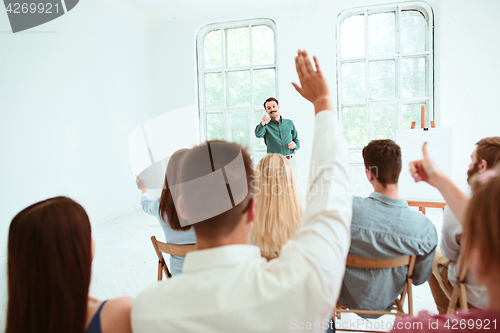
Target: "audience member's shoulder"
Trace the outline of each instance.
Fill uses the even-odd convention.
[[[370,201],[369,197],[367,197],[353,196],[353,208],[358,208],[365,207],[368,202],[370,202]]]
[[[361,201],[365,200],[369,198],[365,198],[358,196],[353,196],[353,203],[354,201],[363,202]]]
[[[409,231],[416,237],[420,237],[424,239],[427,239],[433,243],[437,243],[438,239],[437,236],[437,232],[435,227],[433,223],[427,216],[420,212],[412,209],[408,206],[408,222],[407,226]]]
[[[166,281],[160,281],[151,284],[144,289],[133,299],[132,306],[134,308],[140,305],[146,304],[148,300],[155,297],[159,293],[161,288],[164,284],[169,282],[168,280]]]
[[[157,303],[158,300],[162,299],[161,295],[169,294],[169,295],[177,289],[178,289],[178,283],[182,283],[183,274],[165,280],[156,282],[151,284],[144,289],[133,299],[132,304],[132,314],[140,312],[146,311],[151,308],[153,303]]]
[[[131,327],[131,311],[132,297],[121,297],[119,298],[109,300],[103,308],[101,315],[101,324],[103,328],[103,332],[132,332]]]
[[[423,213],[411,208],[408,206],[406,208],[410,217],[414,220],[415,220],[425,225],[430,225],[434,226],[431,220],[424,214]]]
[[[130,297],[119,297],[121,298],[117,298],[109,300],[106,305],[106,310],[109,315],[116,316],[123,316],[130,317],[131,306],[132,302],[132,298]]]

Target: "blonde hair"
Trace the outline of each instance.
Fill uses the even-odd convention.
[[[250,232],[250,239],[253,244],[259,246],[263,257],[265,257],[269,260],[278,256],[281,248],[290,238],[294,236],[297,230],[300,226],[300,221],[302,214],[302,206],[298,194],[295,177],[291,166],[288,160],[283,156],[279,154],[268,154],[258,162],[255,172],[255,180],[256,218],[254,223]]]

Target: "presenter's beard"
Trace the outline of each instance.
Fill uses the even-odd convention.
[[[475,163],[472,169],[468,170],[467,173],[467,181],[469,185],[471,185],[470,182],[472,177],[479,172],[479,163]]]
[[[274,111],[269,114],[272,119],[276,119],[276,117],[277,111]]]

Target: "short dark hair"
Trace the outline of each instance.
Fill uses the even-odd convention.
[[[401,150],[400,146],[393,141],[388,139],[384,140],[372,140],[368,145],[364,147],[362,152],[365,168],[373,172],[373,169],[376,169],[374,173],[379,183],[385,187],[388,184],[397,184],[402,167]]]
[[[252,185],[253,177],[252,159],[246,150],[235,143],[223,141],[215,140],[209,141],[193,148],[184,154],[181,162],[179,183],[185,183],[210,174],[225,167],[226,186],[230,194],[233,205],[230,209],[218,215],[193,224],[194,229],[197,237],[210,238],[216,238],[228,235],[234,230],[248,205],[252,197],[253,189]],[[182,196],[182,207],[184,212],[188,218],[203,206],[210,207],[210,205],[219,203],[216,195],[206,196],[207,191],[201,190],[196,193],[190,193],[189,197],[183,195],[183,191],[181,186],[180,193]],[[236,162],[240,152],[243,160],[244,172],[239,172],[228,175],[228,164]],[[245,197],[240,202],[236,203],[236,199],[235,188],[241,192],[247,193]],[[229,188],[229,180],[232,184]],[[246,192],[244,192],[246,186]]]
[[[279,105],[279,103],[277,99],[273,97],[269,97],[268,100],[267,98],[263,105],[265,110],[266,106],[266,103],[272,101],[276,102],[277,105]]]

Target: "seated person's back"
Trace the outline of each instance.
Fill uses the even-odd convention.
[[[409,208],[406,201],[399,198],[398,181],[401,170],[401,151],[399,146],[391,140],[373,140],[363,150],[363,155],[367,177],[375,191],[367,198],[353,197],[353,215],[351,227],[351,246],[348,254],[358,257],[381,259],[392,259],[416,254],[417,258],[413,274],[413,284],[418,285],[427,281],[431,274],[434,255],[437,244],[437,233],[431,221],[423,214]],[[407,272],[407,266],[389,269],[367,269],[352,267],[347,267],[339,300],[341,304],[349,308],[369,310],[386,311],[391,309],[394,301],[403,290]]]
[[[157,218],[164,233],[166,243],[181,245],[196,244],[196,238],[191,225],[183,226],[181,224],[175,208],[170,187],[176,185],[176,181],[179,173],[179,164],[183,155],[187,152],[187,149],[180,149],[170,157],[165,174],[164,186],[162,190],[161,197],[153,201],[148,192],[146,182],[138,177],[137,186],[142,192],[141,199],[141,204],[143,211]],[[181,273],[185,258],[180,256],[170,255],[170,271],[173,277]]]

